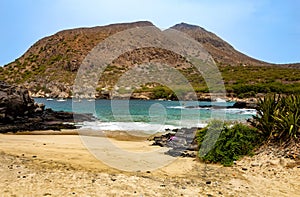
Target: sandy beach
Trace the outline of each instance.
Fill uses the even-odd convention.
[[[276,158],[272,153],[262,152],[252,157],[246,157],[239,161],[232,167],[226,167],[216,164],[206,164],[194,158],[177,158],[166,166],[148,171],[139,170],[133,171],[124,171],[111,167],[95,157],[86,147],[75,129],[70,131],[45,131],[16,134],[0,134],[0,192],[1,196],[300,196],[300,162],[282,158]],[[147,141],[145,137],[132,138],[125,135],[119,137],[109,134],[109,140],[121,149],[134,153],[153,152],[159,156],[161,147],[151,146],[151,142]],[[136,160],[129,158],[115,158],[116,162],[132,165]],[[147,166],[151,164],[143,163]]]

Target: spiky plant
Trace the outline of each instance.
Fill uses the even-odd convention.
[[[299,140],[298,138],[300,134],[300,95],[289,95],[285,96],[267,95],[264,99],[260,99],[257,106],[257,115],[253,117],[253,121],[251,121],[252,125],[259,129],[268,139],[283,141],[292,140]]]
[[[279,101],[281,97],[274,94],[272,95],[268,95],[263,98],[264,99],[259,98],[257,105],[257,109],[256,107],[257,112],[256,116],[253,117],[253,121],[251,121],[251,124],[260,130],[260,131],[265,137],[270,138],[273,136],[273,132],[275,131],[275,120],[274,118],[279,108]]]
[[[292,139],[297,139],[297,135],[299,134],[300,130],[300,95],[288,95],[290,96],[283,97],[280,99],[279,108],[274,115],[276,129],[277,133],[276,132],[276,137],[280,139],[287,139],[285,138]]]

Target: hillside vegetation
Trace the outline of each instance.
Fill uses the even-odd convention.
[[[11,63],[0,68],[0,79],[12,84],[26,86],[34,96],[69,97],[72,96],[72,87],[78,70],[83,60],[86,56],[97,44],[115,33],[134,27],[152,26],[152,22],[137,22],[133,23],[116,24],[99,27],[65,30],[44,38],[35,43],[25,54]],[[227,92],[229,97],[254,97],[259,93],[300,93],[300,64],[274,65],[251,58],[237,51],[229,44],[214,34],[200,27],[182,23],[171,27],[187,34],[202,44],[203,46],[213,58],[222,74]],[[188,80],[194,88],[198,95],[209,92],[205,82],[198,71],[184,58],[173,52],[162,49],[152,48],[142,48],[121,55],[110,64],[102,75],[96,88],[97,92],[95,96],[102,98],[109,98],[109,93],[122,74],[126,72],[136,65],[151,62],[158,62],[170,65],[182,73]],[[144,95],[144,98],[157,98],[176,99],[173,92],[167,88],[155,83],[148,83],[135,90],[135,95],[139,96]],[[183,86],[182,91],[185,91]]]

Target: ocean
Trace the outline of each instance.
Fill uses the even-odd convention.
[[[204,127],[213,119],[220,119],[226,121],[234,121],[243,122],[255,115],[256,111],[253,109],[237,109],[233,108],[227,109],[213,109],[205,106],[213,105],[224,106],[232,106],[235,102],[209,102],[187,101],[171,101],[149,100],[91,100],[93,101],[83,100],[80,102],[76,102],[71,99],[66,99],[65,101],[49,100],[42,98],[34,98],[35,102],[44,103],[47,108],[51,108],[56,111],[64,111],[82,113],[92,113],[99,120],[92,122],[86,122],[80,123],[81,128],[86,128],[98,130],[136,131],[141,131],[147,133],[154,133],[164,131],[167,129],[172,129],[186,127]]]

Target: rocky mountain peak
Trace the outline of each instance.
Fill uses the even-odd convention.
[[[194,29],[192,30],[198,29],[199,29],[199,28],[203,30],[205,29],[199,26],[190,24],[184,22],[180,22],[182,23],[177,24],[170,28],[179,29]]]
[[[239,52],[239,51],[235,50],[234,47],[213,33],[208,31],[200,26],[192,25],[185,23],[181,23],[172,27],[170,27],[174,29],[182,32],[187,34],[202,44],[205,49],[207,50],[217,63],[228,65],[250,65],[254,66],[261,65],[268,65],[268,63],[257,60]]]

